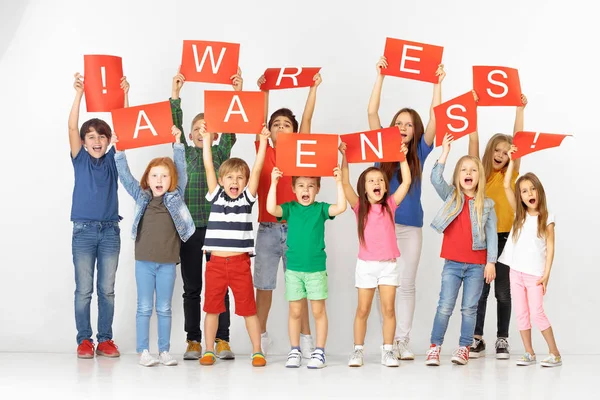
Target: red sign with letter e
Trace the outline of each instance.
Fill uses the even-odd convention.
[[[118,138],[116,145],[118,150],[123,150],[175,142],[175,138],[172,134],[172,129],[173,123],[170,105],[169,101],[133,107],[118,109],[111,111],[114,131]]]
[[[234,43],[184,40],[180,73],[185,77],[186,81],[214,83],[231,84],[231,77],[237,73],[239,58],[240,44]]]
[[[338,164],[338,135],[324,134],[283,134],[279,133],[277,140],[276,165],[282,172],[286,176],[333,176],[333,170]]]
[[[381,74],[394,76],[433,83],[437,83],[439,79],[435,74],[439,65],[442,63],[443,47],[427,44],[391,38],[387,37],[385,45],[384,54],[388,63],[388,67],[381,70]]]

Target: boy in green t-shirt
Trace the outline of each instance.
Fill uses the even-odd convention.
[[[301,366],[300,336],[302,299],[307,298],[310,302],[316,326],[316,347],[307,366],[312,369],[325,367],[325,348],[328,326],[325,304],[328,294],[325,245],[325,222],[346,211],[346,199],[342,184],[342,173],[338,166],[334,170],[337,192],[337,203],[332,205],[314,200],[320,189],[320,177],[292,177],[292,188],[298,200],[277,205],[277,184],[283,174],[276,166],[272,172],[271,184],[266,203],[267,211],[279,220],[286,220],[288,225],[287,244],[287,266],[285,274],[286,288],[286,298],[289,302],[289,334],[291,347],[286,364],[287,368],[297,368]]]

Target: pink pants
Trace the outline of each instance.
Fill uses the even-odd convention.
[[[517,319],[517,326],[519,330],[531,330],[530,318],[542,332],[551,326],[546,316],[543,307],[543,286],[535,283],[541,278],[539,277],[516,271],[510,268],[510,283],[512,303]]]

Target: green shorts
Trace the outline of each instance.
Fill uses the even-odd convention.
[[[309,300],[326,300],[328,296],[327,271],[311,272],[300,272],[287,269],[285,273],[286,293],[286,301],[297,301],[306,298]]]

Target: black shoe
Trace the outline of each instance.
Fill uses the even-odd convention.
[[[503,338],[499,337],[496,342],[495,346],[496,350],[496,358],[499,359],[509,359],[510,357],[510,348],[508,343],[507,338]]]
[[[485,351],[486,347],[485,343],[483,339],[480,339],[474,338],[473,344],[470,346],[469,351],[469,358],[477,358],[485,356]]]

